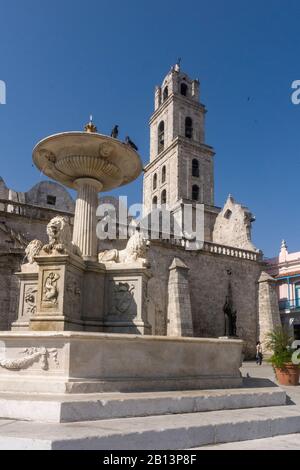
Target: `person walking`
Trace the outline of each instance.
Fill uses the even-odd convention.
[[[260,341],[258,341],[256,345],[256,361],[257,365],[262,365],[263,355],[262,350],[262,346]]]

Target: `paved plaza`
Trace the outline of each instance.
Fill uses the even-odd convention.
[[[221,444],[210,446],[201,447],[201,450],[298,450],[300,447],[300,433],[295,434],[291,434],[262,439],[258,439],[246,441]],[[269,381],[276,381],[272,367],[268,364],[264,362],[262,366],[258,366],[253,362],[245,362],[242,369],[242,373],[248,383],[248,387],[251,384],[256,385],[260,382],[267,386]],[[280,387],[286,391],[288,399],[288,404],[291,406],[300,406],[300,387]],[[268,384],[272,387],[272,383]]]

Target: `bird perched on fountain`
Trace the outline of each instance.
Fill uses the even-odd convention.
[[[126,144],[130,146],[135,150],[138,151],[138,147],[135,144],[130,138],[129,136],[126,136],[125,141]]]
[[[111,132],[111,137],[116,139],[118,138],[119,130],[119,126],[117,125],[115,125]]]

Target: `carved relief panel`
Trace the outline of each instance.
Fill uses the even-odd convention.
[[[138,284],[137,280],[129,279],[110,279],[108,283],[107,299],[108,301],[107,317],[111,320],[120,321],[132,320],[137,317],[138,313]]]
[[[24,289],[24,306],[23,315],[28,319],[31,315],[36,313],[37,305],[36,307],[37,299],[37,285],[26,285]]]
[[[77,319],[81,317],[82,291],[82,275],[79,273],[71,271],[68,271],[66,275],[65,288],[64,309],[64,313],[68,316],[73,318],[77,318]]]
[[[30,347],[19,351],[19,356],[12,358],[0,358],[0,368],[12,371],[18,371],[29,368],[34,364],[37,363],[37,367],[35,368],[40,368],[45,371],[49,370],[50,366],[59,367],[58,354],[58,350],[54,348],[49,349],[45,347]]]
[[[42,276],[41,295],[41,308],[52,309],[58,310],[59,305],[61,291],[60,293],[60,284],[61,274],[60,270],[56,269],[51,270],[43,270]]]
[[[37,295],[38,289],[37,282],[30,282],[22,280],[21,282],[20,299],[19,312],[18,317],[18,321],[29,321],[29,318],[36,313],[37,307]]]

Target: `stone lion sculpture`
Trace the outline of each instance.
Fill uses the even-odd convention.
[[[34,240],[32,240],[28,245],[25,250],[25,257],[27,260],[29,264],[34,264],[35,262],[34,258],[39,254],[41,250],[43,245],[41,241],[36,239]]]
[[[72,243],[72,239],[70,225],[68,219],[65,217],[60,216],[56,216],[48,223],[47,228],[47,234],[49,239],[49,243],[43,246],[42,251],[48,254],[66,254],[74,252],[74,247]]]
[[[98,258],[99,262],[124,263],[133,263],[140,260],[143,264],[147,263],[146,257],[147,245],[148,245],[147,241],[140,232],[136,230],[132,236],[130,237],[124,250],[118,250],[116,249],[108,250],[99,253]]]

